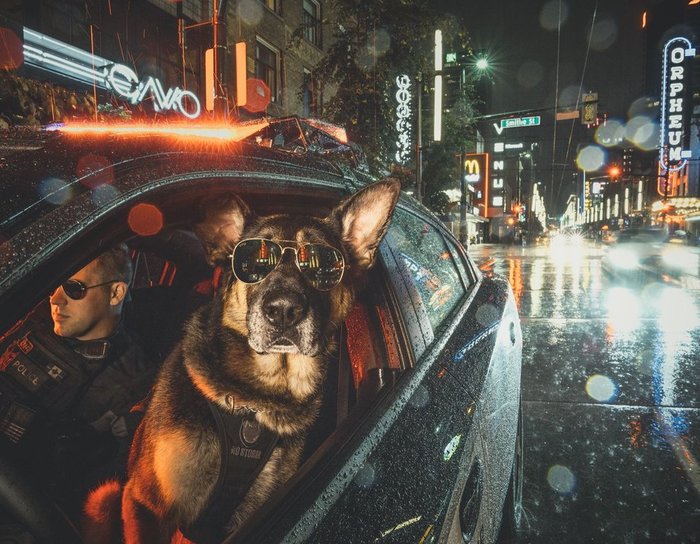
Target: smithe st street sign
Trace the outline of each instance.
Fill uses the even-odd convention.
[[[530,116],[528,117],[513,118],[503,119],[500,122],[500,126],[503,130],[503,128],[515,128],[520,127],[535,126],[540,125],[540,116]]]

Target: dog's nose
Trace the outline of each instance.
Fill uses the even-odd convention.
[[[308,304],[306,298],[302,294],[293,292],[284,292],[269,297],[263,305],[263,309],[265,316],[269,322],[279,330],[284,330],[298,323],[307,312]]]

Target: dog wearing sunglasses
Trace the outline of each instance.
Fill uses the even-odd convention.
[[[375,262],[377,248],[388,227],[401,188],[398,181],[388,179],[375,183],[344,200],[325,218],[280,215],[256,217],[238,197],[218,198],[204,206],[203,220],[194,227],[211,262],[224,268],[221,285],[213,300],[194,314],[185,327],[184,337],[161,369],[144,420],[138,429],[130,453],[128,480],[121,494],[121,514],[125,543],[169,543],[178,532],[199,543],[220,541],[228,534],[234,533],[298,469],[307,433],[318,416],[327,364],[336,347],[336,333],[351,308],[365,271]],[[86,505],[85,541],[109,542],[118,526],[119,486],[113,482],[95,490]],[[236,505],[217,507],[221,526],[208,522],[203,535],[201,519],[210,513],[221,494],[215,491],[225,462],[230,470],[243,457],[267,457]],[[244,421],[233,431],[243,443],[222,452],[222,441],[215,411],[243,415]],[[262,455],[255,442],[262,432],[274,435],[267,453]]]

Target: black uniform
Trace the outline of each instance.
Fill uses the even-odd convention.
[[[27,470],[28,476],[47,486],[57,500],[73,515],[78,515],[85,495],[91,487],[109,477],[124,477],[129,446],[142,413],[131,411],[132,407],[146,397],[154,380],[155,369],[141,349],[122,328],[109,338],[86,342],[58,337],[53,333],[50,321],[40,319],[36,313],[4,340],[0,357],[0,441],[6,454]],[[126,437],[115,436],[111,426],[120,416],[125,418],[128,432]]]

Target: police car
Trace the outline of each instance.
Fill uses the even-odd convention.
[[[360,314],[341,331],[341,348],[326,385],[330,395],[298,472],[230,542],[495,542],[499,536],[518,529],[522,485],[520,387],[522,332],[512,292],[506,279],[481,273],[461,246],[435,216],[407,195],[401,197],[366,290],[359,298]],[[42,130],[0,134],[0,337],[8,338],[16,324],[47,300],[50,291],[108,246],[125,241],[132,251],[136,273],[126,325],[142,339],[151,359],[162,362],[177,339],[187,313],[204,299],[215,271],[207,265],[201,245],[190,230],[193,209],[204,196],[232,190],[261,215],[276,212],[323,215],[339,200],[371,181],[360,150],[326,125],[289,118],[282,122],[263,120],[236,126],[145,127],[68,125]],[[33,466],[0,454],[0,535],[37,542],[79,542],[78,522],[41,482],[32,478]],[[27,370],[0,368],[8,381],[26,375]],[[51,409],[38,386],[32,398]]]

